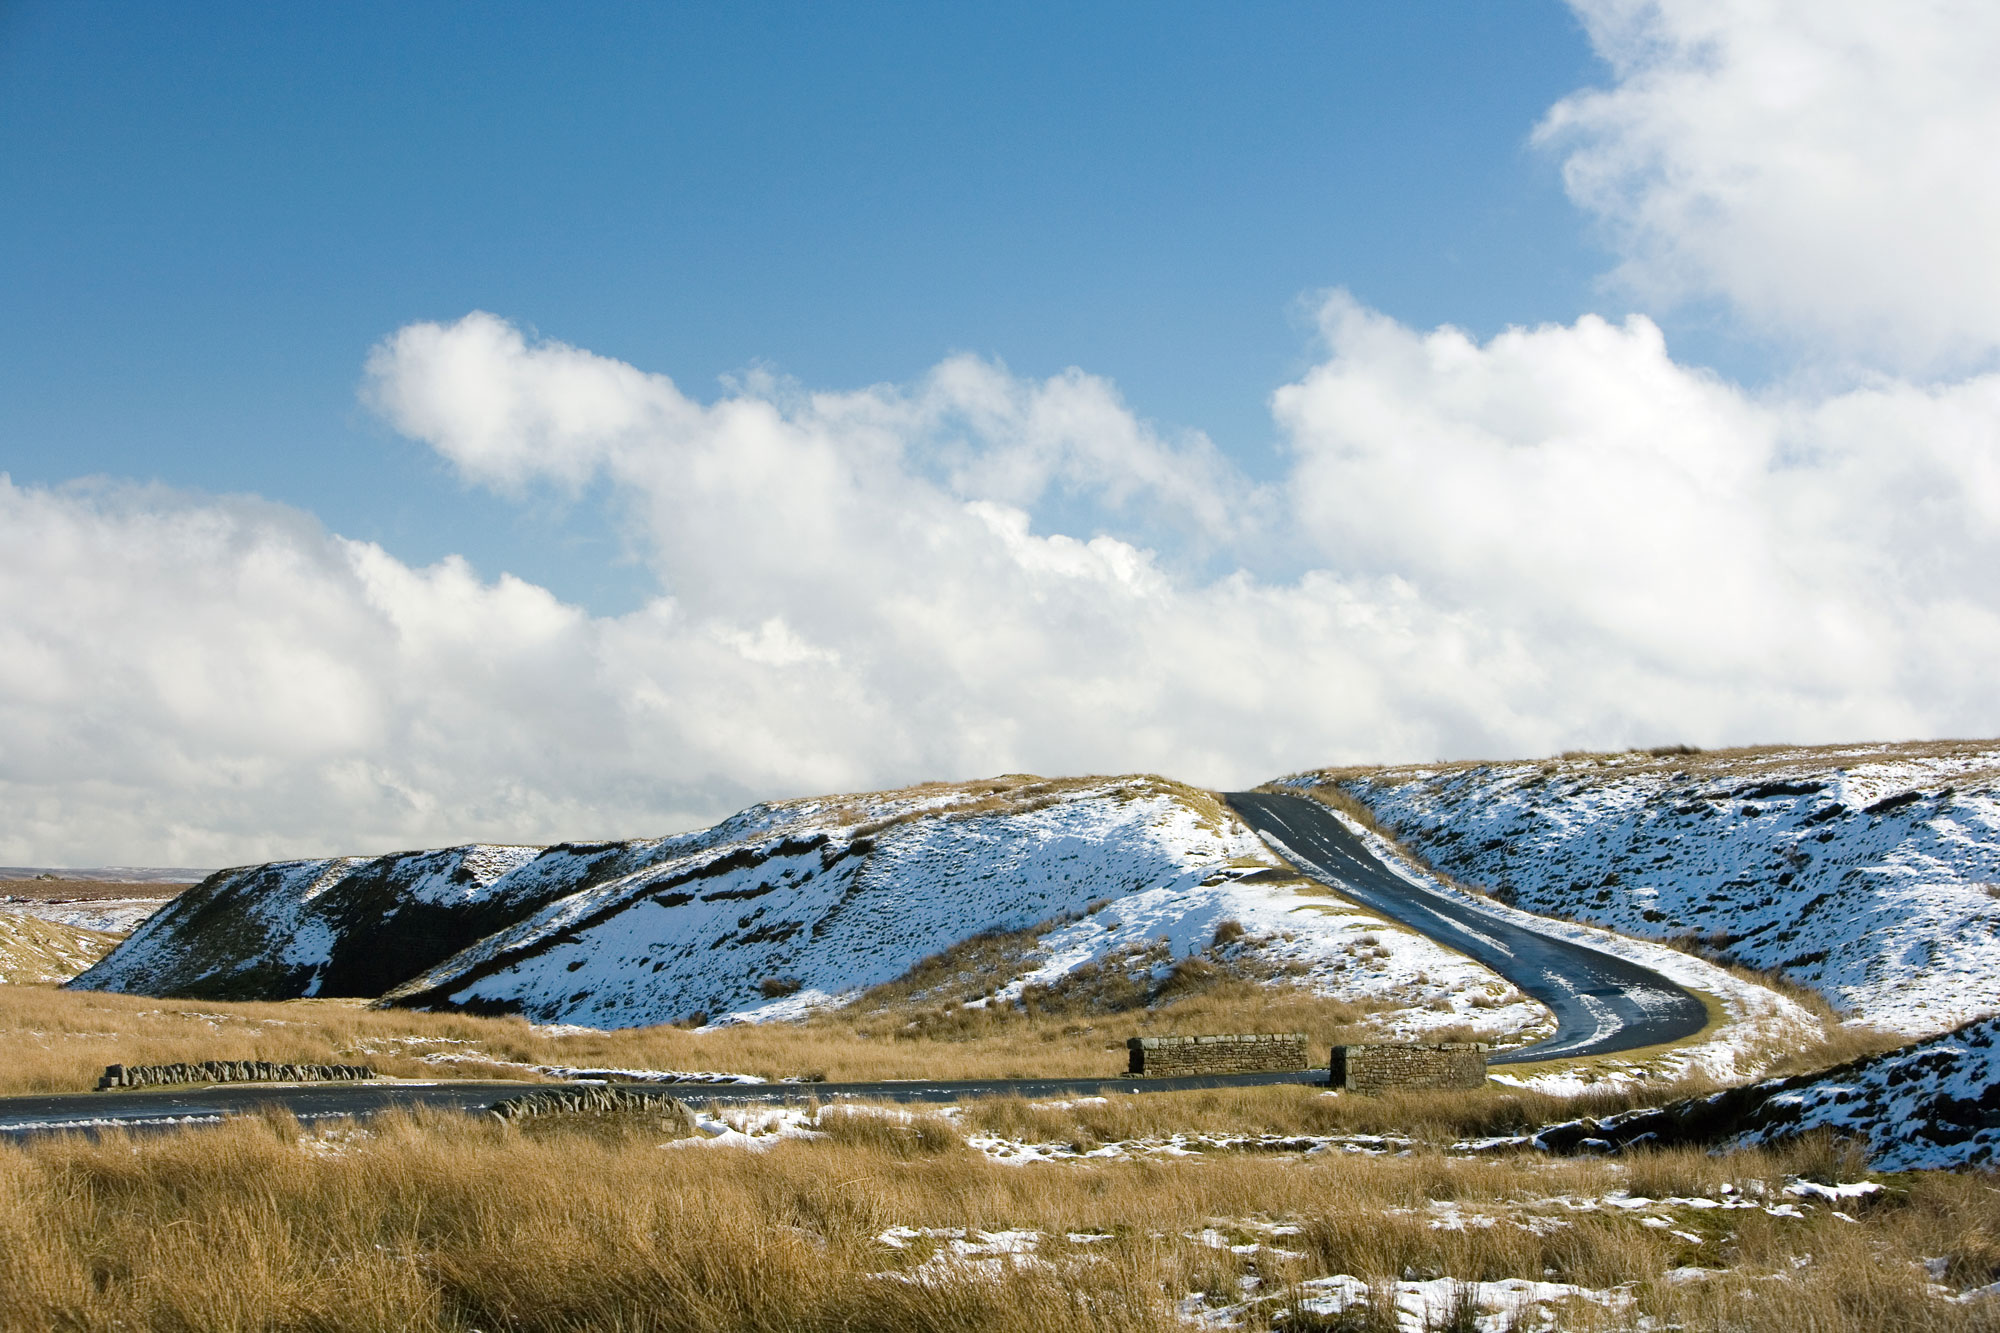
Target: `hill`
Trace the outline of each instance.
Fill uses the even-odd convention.
[[[1575,754],[1549,760],[1316,771],[1284,780],[1285,788],[1333,788],[1365,806],[1382,828],[1441,871],[1521,908],[1645,937],[1680,940],[1756,967],[1781,971],[1870,1024],[1909,1035],[1933,1034],[1991,1011],[2000,982],[2000,741],[1873,745]]]
[[[759,805],[700,833],[613,843],[468,848],[282,863],[220,871],[149,919],[123,946],[73,983],[80,988],[223,999],[362,996],[420,1009],[520,1014],[540,1023],[608,1028],[794,1017],[902,979],[908,1003],[979,1004],[1086,990],[1109,1004],[1165,994],[1216,972],[1272,980],[1372,1004],[1380,1030],[1408,1035],[1475,1024],[1490,1036],[1524,1038],[1547,1025],[1547,1013],[1486,969],[1366,913],[1292,873],[1211,794],[1153,777],[1048,780],[1019,777]]]

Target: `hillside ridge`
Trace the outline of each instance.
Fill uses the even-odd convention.
[[[1520,761],[1315,770],[1273,784],[1293,789],[1332,788],[1360,803],[1402,844],[1446,874],[1521,908],[1646,938],[1675,940],[1795,979],[1871,1025],[1913,1036],[1945,1031],[1989,1011],[2000,981],[2000,740],[1692,751],[1681,748]]]
[[[1484,968],[1346,902],[1293,873],[1209,793],[1153,776],[1048,780],[1015,774],[1001,779],[757,805],[705,831],[661,839],[535,847],[472,846],[378,857],[286,862],[219,872],[143,925],[118,951],[72,983],[81,988],[220,998],[363,996],[391,1006],[521,1015],[537,1023],[616,1027],[787,1019],[849,1003],[978,938],[996,971],[978,992],[913,986],[909,1004],[932,992],[973,1007],[1085,984],[1122,998],[1240,975],[1369,1004],[1386,1034],[1478,1028],[1497,1040],[1523,1040],[1548,1022],[1546,1011]]]

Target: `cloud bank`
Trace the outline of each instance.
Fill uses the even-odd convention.
[[[1637,294],[1657,301],[1720,298],[1758,328],[1805,349],[1909,373],[1961,372],[1991,367],[2000,340],[2000,176],[1990,166],[2000,127],[2000,9],[1979,0],[1912,0],[1888,6],[1866,0],[1572,0],[1598,52],[1617,76],[1612,87],[1573,94],[1553,107],[1536,133],[1541,142],[1565,151],[1564,174],[1572,199],[1601,218],[1625,259],[1617,276]]]
[[[1993,733],[2000,700],[1988,666],[2000,648],[2000,375],[1966,373],[2000,338],[1991,258],[1972,238],[2000,204],[1929,160],[1987,127],[1993,99],[1933,48],[1955,15],[1913,8],[1879,44],[1874,10],[1600,4],[1583,12],[1618,81],[1555,107],[1539,134],[1565,154],[1571,189],[1625,238],[1628,280],[1675,298],[1714,296],[1857,374],[1833,389],[1752,391],[1673,360],[1659,327],[1643,316],[1510,330],[1482,344],[1453,329],[1413,330],[1336,292],[1323,302],[1318,364],[1271,399],[1288,455],[1278,483],[1259,486],[1200,434],[1164,435],[1091,374],[1029,379],[959,356],[914,383],[826,393],[759,376],[705,402],[658,374],[522,331],[487,313],[396,330],[367,359],[362,394],[373,410],[477,485],[510,495],[602,487],[659,593],[627,616],[594,616],[531,584],[451,560],[419,569],[279,505],[112,486],[0,487],[0,856],[13,863],[217,863],[456,841],[638,835],[698,824],[755,799],[987,773],[1154,770],[1225,787],[1328,761],[1543,753],[1568,746]],[[1888,87],[1864,135],[1816,113],[1865,85]],[[1893,199],[1858,185],[1887,164]]]

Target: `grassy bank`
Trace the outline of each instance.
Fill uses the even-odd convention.
[[[1326,1046],[1369,1035],[1369,1009],[1285,985],[1223,979],[1146,1007],[1119,1011],[968,1009],[957,1003],[872,1009],[864,1005],[794,1023],[749,1025],[699,1032],[669,1026],[613,1031],[536,1028],[519,1019],[369,1010],[357,1002],[312,1000],[262,1003],[184,1001],[0,984],[0,1038],[10,1057],[0,1063],[0,1093],[71,1091],[93,1088],[105,1065],[248,1059],[313,1063],[364,1063],[396,1076],[537,1079],[536,1066],[726,1071],[774,1078],[818,1076],[834,1080],[1110,1075],[1125,1071],[1127,1037],[1153,1032],[1305,1031],[1323,1064]]]
[[[1237,1152],[1005,1166],[969,1149],[948,1121],[831,1117],[827,1136],[751,1150],[685,1140],[675,1147],[632,1123],[532,1131],[463,1118],[395,1117],[369,1126],[308,1130],[282,1117],[169,1136],[0,1147],[0,1299],[7,1328],[198,1330],[1034,1330],[1187,1328],[1195,1312],[1231,1310],[1244,1327],[1382,1327],[1359,1305],[1337,1324],[1304,1299],[1340,1274],[1382,1285],[1411,1277],[1573,1283],[1587,1293],[1549,1307],[1563,1328],[1632,1327],[1978,1330],[1998,1328],[1997,1302],[1944,1300],[1930,1280],[1961,1289],[2000,1277],[2000,1193],[1984,1175],[1905,1177],[1871,1198],[1793,1206],[1781,1187],[1796,1175],[1852,1179],[1857,1165],[1827,1143],[1719,1158],[1674,1151],[1617,1162]],[[1078,1108],[988,1107],[972,1130],[1075,1128]],[[1304,1115],[1222,1099],[1178,1108],[1189,1129],[1208,1114],[1237,1124]],[[1143,1114],[1154,1132],[1175,1120],[1164,1098]],[[1357,1104],[1291,1089],[1293,1103]],[[1068,1125],[1026,1123],[1035,1115],[1073,1116]]]

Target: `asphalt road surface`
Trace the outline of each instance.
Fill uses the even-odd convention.
[[[1459,898],[1422,889],[1388,868],[1321,803],[1299,796],[1246,792],[1226,795],[1233,808],[1302,872],[1372,909],[1484,964],[1548,1007],[1558,1020],[1555,1034],[1537,1043],[1493,1056],[1490,1063],[1503,1064],[1600,1055],[1678,1040],[1700,1031],[1707,1021],[1706,1007],[1690,992],[1648,968],[1588,947],[1543,934]]]

